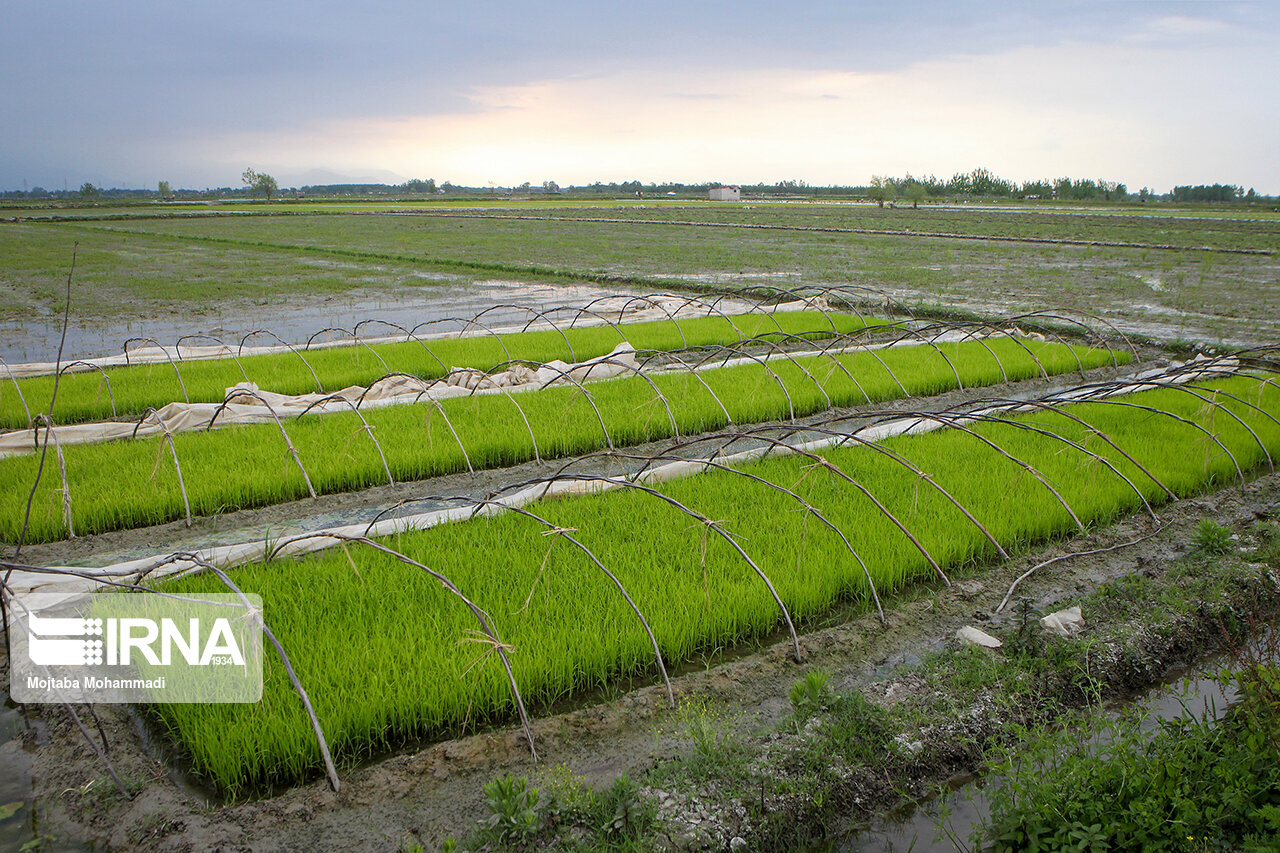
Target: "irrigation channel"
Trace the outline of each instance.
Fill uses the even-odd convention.
[[[712,650],[781,635],[789,659],[805,661],[800,634],[837,608],[861,610],[887,625],[886,600],[917,584],[950,591],[953,577],[1008,563],[1011,554],[1136,513],[1152,518],[1168,502],[1233,484],[1241,490],[1280,453],[1280,359],[1272,348],[1125,367],[1143,353],[1099,324],[1049,314],[945,327],[914,320],[888,322],[838,310],[869,297],[849,290],[776,294],[797,303],[794,316],[828,323],[783,329],[782,312],[759,309],[734,316],[703,300],[703,315],[739,332],[746,316],[775,325],[775,331],[687,347],[695,322],[666,318],[684,345],[652,350],[653,371],[634,361],[614,377],[590,382],[593,367],[622,361],[616,347],[582,362],[569,335],[578,327],[537,311],[515,335],[545,321],[575,359],[535,383],[530,399],[562,391],[595,442],[553,453],[517,403],[529,440],[526,456],[495,456],[494,468],[530,459],[554,470],[529,478],[489,476],[486,491],[440,492],[430,480],[354,523],[196,550],[161,545],[148,555],[93,568],[23,562],[21,545],[44,537],[43,557],[73,528],[71,461],[77,451],[140,447],[141,437],[64,448],[49,416],[31,432],[32,452],[4,462],[39,462],[50,483],[25,517],[42,510],[66,530],[12,524],[19,546],[6,567],[4,593],[126,587],[137,593],[241,591],[262,595],[275,656],[268,656],[266,693],[260,706],[155,704],[141,711],[218,796],[246,797],[323,778],[336,794],[360,762],[407,745],[513,723],[531,758],[537,759],[536,711],[635,678],[656,685],[655,699],[677,705],[669,672]],[[219,342],[193,362],[148,341],[151,366],[104,363],[52,374],[63,378],[145,369],[180,375],[198,364],[236,367],[242,354]],[[272,433],[286,472],[317,494],[295,447],[304,419],[285,426],[267,401],[270,424],[193,432],[195,438]],[[462,372],[446,366],[427,386],[473,383],[457,399],[480,400],[483,383],[516,362],[489,354]],[[644,388],[629,404],[660,430],[621,440],[626,420],[609,421],[603,398],[629,380]],[[332,350],[350,354],[392,345],[431,351],[426,339],[368,340],[357,332]],[[148,452],[147,466],[156,471],[181,440],[165,426]],[[462,466],[438,472],[474,478],[476,468],[455,424],[445,419]],[[333,395],[295,345],[255,355],[304,363],[326,401]],[[730,414],[735,403],[765,388],[775,397],[753,417]],[[426,478],[392,474],[383,431],[375,444],[390,488]],[[704,415],[681,422],[677,404],[704,390]],[[735,368],[754,372],[741,386],[711,386]],[[868,391],[871,375],[845,357],[879,371],[883,392]],[[466,339],[507,345],[496,328]],[[962,403],[937,406],[934,395],[964,392]],[[380,409],[444,411],[418,401]],[[350,406],[370,437],[372,417]],[[984,360],[986,374],[972,373],[966,358]],[[627,337],[616,319],[595,325]],[[515,401],[512,392],[493,390],[488,400]],[[66,705],[92,744],[90,725]],[[854,317],[859,330],[841,327],[837,316]],[[12,388],[41,379],[14,374]],[[331,492],[373,484],[339,482]],[[833,400],[838,379],[852,390]],[[664,376],[686,383],[663,391]],[[211,420],[232,404],[226,393]],[[355,672],[334,663],[361,660]]]
[[[922,853],[951,853],[968,848],[975,831],[990,819],[991,807],[987,793],[1006,782],[1002,779],[978,776],[965,772],[948,781],[945,792],[907,805],[866,826],[860,827],[847,838],[832,845],[832,850],[841,853],[881,853],[887,851]],[[1108,720],[1123,715],[1141,718],[1141,729],[1151,732],[1172,721],[1219,721],[1229,710],[1238,696],[1231,685],[1224,686],[1219,670],[1230,662],[1221,656],[1210,656],[1193,666],[1179,667],[1155,686],[1123,700],[1110,702],[1104,712]],[[1105,744],[1105,736],[1099,739],[1099,745]]]

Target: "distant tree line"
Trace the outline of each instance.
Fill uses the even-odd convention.
[[[1238,201],[1253,202],[1261,198],[1252,187],[1246,192],[1242,186],[1215,184],[1211,185],[1175,186],[1171,195],[1172,200],[1183,202],[1229,202]]]
[[[1029,181],[1021,184],[998,176],[983,167],[967,173],[957,173],[945,181],[932,175],[916,177],[909,173],[904,177],[874,176],[868,188],[869,197],[881,203],[898,198],[906,198],[914,203],[930,198],[998,198],[1121,201],[1129,199],[1130,193],[1124,183],[1102,179],[1074,179],[1067,177]],[[1141,201],[1152,197],[1151,191],[1145,188],[1139,195]]]
[[[928,198],[991,198],[1052,199],[1074,201],[1140,201],[1159,200],[1181,202],[1270,202],[1276,199],[1260,195],[1251,187],[1246,193],[1243,187],[1219,184],[1190,186],[1177,186],[1169,193],[1157,194],[1147,186],[1132,194],[1124,183],[1103,179],[1074,179],[1067,177],[1029,181],[1020,184],[997,176],[985,169],[978,168],[968,173],[957,173],[945,182],[933,176],[917,177],[908,174],[902,178],[875,176],[867,189],[868,197],[881,203],[901,198],[917,203]]]
[[[1093,202],[1118,201],[1157,201],[1228,203],[1276,203],[1275,199],[1238,186],[1218,184],[1174,187],[1170,193],[1158,194],[1146,186],[1132,194],[1124,183],[1103,179],[1061,177],[1020,183],[997,176],[983,167],[942,180],[932,175],[874,176],[868,185],[813,186],[802,180],[784,179],[772,183],[738,184],[745,197],[807,198],[811,197],[871,199],[881,205],[904,200],[914,206],[930,200],[1024,199]],[[552,180],[506,187],[493,184],[483,187],[457,185],[449,181],[415,178],[396,185],[377,183],[349,183],[310,185],[281,191],[272,176],[247,168],[242,176],[243,186],[206,189],[173,189],[168,181],[159,181],[157,189],[104,189],[87,182],[77,190],[50,190],[37,186],[28,191],[0,191],[0,198],[8,200],[41,200],[65,202],[227,199],[287,197],[338,198],[351,197],[409,198],[453,196],[559,195],[608,198],[621,196],[705,198],[709,189],[726,185],[717,181],[699,183],[626,181],[563,186]]]

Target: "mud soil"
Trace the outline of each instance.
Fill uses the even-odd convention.
[[[167,770],[136,718],[122,706],[97,708],[115,768],[135,793],[129,800],[114,791],[95,756],[62,708],[48,708],[25,734],[34,776],[41,833],[61,842],[105,843],[113,849],[207,850],[390,849],[415,842],[435,850],[447,835],[463,835],[484,812],[480,785],[507,771],[526,776],[562,763],[591,784],[606,784],[623,771],[635,777],[661,760],[683,754],[689,745],[671,732],[679,730],[661,687],[654,685],[534,721],[541,763],[534,765],[519,729],[513,726],[418,748],[342,773],[342,790],[336,794],[321,780],[258,802],[215,804]],[[1049,557],[1119,544],[1147,535],[1159,525],[1142,515],[1014,559],[946,589],[920,588],[893,601],[884,627],[871,614],[802,635],[803,665],[790,661],[786,641],[674,678],[677,698],[697,695],[741,709],[743,727],[777,722],[789,708],[787,694],[795,679],[813,667],[827,670],[836,689],[872,685],[900,663],[911,663],[946,641],[961,626],[987,619],[1019,573]],[[1228,525],[1247,524],[1280,505],[1280,475],[1271,474],[1239,487],[1169,505],[1159,514],[1168,527],[1146,542],[1108,553],[1065,560],[1042,569],[1019,588],[1043,610],[1063,605],[1109,580],[1136,571],[1157,575],[1187,551],[1196,525],[1206,516]],[[1176,661],[1163,652],[1140,668],[1153,680]]]

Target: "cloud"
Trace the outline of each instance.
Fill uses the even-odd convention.
[[[15,0],[12,50],[0,53],[0,73],[14,83],[0,91],[0,112],[20,131],[0,136],[0,185],[81,179],[152,186],[158,177],[194,185],[235,183],[246,163],[282,175],[325,169],[341,174],[391,173],[467,183],[652,179],[751,181],[796,178],[815,183],[864,183],[872,173],[965,171],[980,165],[1017,179],[1066,174],[1113,178],[1155,186],[1223,179],[1280,191],[1279,121],[1266,106],[1280,99],[1273,62],[1277,15],[1261,4],[1169,4],[1076,2],[1044,8],[972,0],[946,6],[903,0],[890,5],[832,0],[806,0],[794,8],[761,2],[691,4],[665,0],[634,7],[480,0],[464,9],[389,0],[365,15],[337,3],[284,1],[259,10],[239,0],[211,8],[122,0],[124,12],[60,0]],[[65,62],[40,63],[36,48],[53,40],[65,46]]]
[[[1211,34],[1217,35],[1236,31],[1237,28],[1221,20],[1197,17],[1183,16],[1166,16],[1156,19],[1151,23],[1148,31],[1150,35],[1161,36],[1196,38]]]
[[[314,122],[292,134],[215,136],[205,145],[208,152],[261,148],[284,158],[320,157],[338,165],[367,163],[409,174],[470,184],[643,179],[755,181],[796,177],[815,183],[865,183],[872,173],[934,172],[944,176],[981,165],[1018,180],[1065,175],[1103,177],[1163,188],[1176,182],[1225,181],[1280,188],[1280,174],[1270,155],[1280,138],[1277,118],[1257,105],[1278,100],[1267,55],[1241,56],[1237,46],[1187,48],[1116,40],[1109,44],[1072,41],[1049,47],[1019,47],[996,53],[927,59],[893,71],[796,68],[644,67],[602,74],[471,88],[466,111]],[[1253,81],[1247,90],[1238,84],[1241,74]]]

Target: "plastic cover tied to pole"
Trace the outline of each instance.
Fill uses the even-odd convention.
[[[531,391],[558,384],[570,385],[637,372],[639,367],[633,346],[622,342],[610,354],[573,364],[556,360],[536,368],[517,363],[500,372],[489,374],[467,368],[453,368],[446,377],[429,381],[399,373],[380,378],[369,386],[350,386],[335,392],[288,395],[260,389],[254,382],[243,382],[226,389],[226,401],[219,403],[170,403],[139,422],[105,422],[59,426],[54,428],[61,444],[93,443],[209,428],[216,418],[216,426],[271,422],[279,418],[350,410],[353,405],[363,409],[451,398],[489,392]],[[0,458],[34,452],[38,448],[31,429],[0,434]]]

